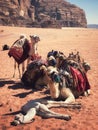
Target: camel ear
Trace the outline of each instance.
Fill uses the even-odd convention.
[[[40,71],[41,70],[47,71],[47,69],[45,65],[43,65],[40,67]]]
[[[91,70],[90,64],[86,62],[85,63],[84,61],[83,66],[86,71]]]

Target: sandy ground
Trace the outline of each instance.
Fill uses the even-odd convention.
[[[59,29],[48,29],[30,28],[26,28],[6,27],[0,26],[0,130],[69,130],[97,130],[98,126],[98,30],[96,29],[71,28]],[[39,44],[38,50],[41,56],[45,59],[48,52],[52,50],[52,49],[61,51],[65,53],[65,55],[68,55],[71,51],[78,50],[83,58],[90,63],[91,67],[91,70],[87,73],[91,87],[92,93],[90,96],[86,97],[80,97],[80,98],[76,100],[82,103],[82,107],[80,110],[74,109],[56,108],[52,108],[52,110],[57,112],[60,113],[68,114],[72,116],[72,119],[69,121],[51,118],[52,119],[42,119],[41,117],[37,116],[36,115],[35,120],[33,123],[29,124],[16,126],[12,126],[10,123],[13,121],[15,114],[16,111],[20,110],[21,106],[31,99],[35,99],[40,97],[40,98],[49,96],[49,93],[46,93],[46,88],[41,91],[35,91],[35,92],[29,89],[25,89],[21,86],[18,74],[18,71],[16,71],[16,77],[12,78],[14,67],[13,68],[14,63],[13,58],[9,58],[8,55],[8,51],[2,51],[2,46],[5,44],[11,46],[14,41],[18,38],[21,33],[26,34],[29,38],[29,35],[34,34],[35,34],[39,35],[41,40]]]

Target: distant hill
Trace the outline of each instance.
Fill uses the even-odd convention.
[[[98,24],[89,24],[88,23],[87,28],[97,28],[98,30]]]

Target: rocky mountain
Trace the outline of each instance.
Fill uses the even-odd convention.
[[[49,27],[53,27],[57,28],[66,27],[87,27],[87,22],[84,10],[64,0],[0,0],[0,25],[20,26],[33,27],[44,27],[42,28]]]

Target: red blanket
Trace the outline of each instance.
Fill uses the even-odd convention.
[[[19,65],[20,64],[26,60],[29,56],[29,52],[31,48],[32,50],[31,46],[31,42],[30,44],[27,40],[24,45],[20,47],[18,46],[14,46],[14,44],[13,44],[8,53],[8,54],[11,58],[11,55]],[[42,57],[37,54],[34,55],[34,53],[31,57],[32,62],[33,60],[42,59],[40,58]]]
[[[76,85],[77,90],[80,92],[81,91],[85,91],[89,89],[90,89],[90,85],[87,78],[86,74],[84,74],[84,77],[80,71],[72,67],[70,67],[70,70],[73,77],[77,84]]]
[[[26,40],[23,46],[15,46],[15,44],[13,44],[8,53],[8,54],[11,58],[11,55],[19,65],[20,64],[25,61],[28,57],[30,55],[28,55],[30,50],[30,46],[28,40]]]

